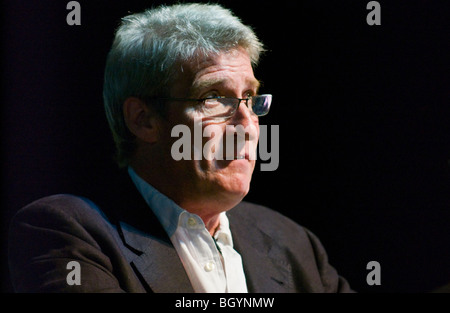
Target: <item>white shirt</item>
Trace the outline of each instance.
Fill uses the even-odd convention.
[[[221,213],[219,217],[220,224],[213,238],[206,228],[202,220],[198,215],[187,212],[170,199],[161,193],[137,175],[130,166],[128,172],[135,185],[160,222],[170,238],[182,262],[195,292],[202,293],[248,293],[247,286],[240,254],[233,247],[233,242],[228,219],[225,212]]]

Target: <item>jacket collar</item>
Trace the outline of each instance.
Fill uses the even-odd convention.
[[[108,193],[99,198],[100,206],[104,212],[115,226],[124,244],[123,253],[148,292],[181,292],[186,293],[194,291],[179,257],[167,234],[152,211],[136,188],[128,174],[123,171],[115,178],[108,181],[107,186]]]
[[[253,221],[246,214],[245,203],[241,203],[227,214],[230,221],[230,228],[232,232],[234,244],[234,248],[239,252],[242,258],[249,292],[258,293],[285,293],[293,290],[292,271],[291,266],[287,259],[282,247]]]
[[[187,293],[194,292],[191,284],[183,266],[173,245],[164,238],[154,236],[150,233],[145,233],[123,222],[119,223],[125,245],[135,251],[135,255],[129,260],[131,265],[137,272],[138,276],[142,278],[148,286],[151,291],[161,293],[170,293],[174,292]],[[156,219],[154,222],[159,223]]]

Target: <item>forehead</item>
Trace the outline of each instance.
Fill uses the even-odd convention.
[[[217,86],[221,86],[225,88],[233,88],[233,86],[236,86],[236,79],[235,75],[221,75],[224,73],[215,72],[217,73],[207,76],[216,76],[214,77],[208,77],[204,76],[194,80],[189,90],[190,94],[194,94],[210,88]],[[243,74],[240,80],[239,78],[239,86],[245,89],[251,89],[256,91],[259,89],[260,83],[256,78],[252,77],[245,77]]]
[[[183,71],[180,76],[180,85],[184,85],[190,95],[194,95],[200,91],[216,86],[224,88],[234,89],[237,93],[241,88],[258,90],[259,85],[259,81],[255,78],[248,53],[243,49],[235,49],[231,51],[220,53],[216,55],[207,57],[201,57],[193,61],[186,62],[182,65]]]

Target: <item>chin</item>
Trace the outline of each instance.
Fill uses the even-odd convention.
[[[225,205],[230,208],[236,205],[248,194],[254,166],[253,162],[243,161],[234,161],[230,162],[225,161],[220,163],[221,167],[216,163],[210,167],[207,175],[203,176],[203,182],[200,188],[204,190],[203,194],[211,196],[217,204]]]
[[[222,185],[224,189],[230,193],[242,198],[249,192],[252,175],[254,166],[249,162],[238,162],[234,161],[226,170],[227,174],[223,177],[225,181],[224,181]]]
[[[236,204],[242,200],[248,193],[250,188],[250,178],[246,177],[238,177],[241,175],[236,175],[235,177],[225,184],[223,186],[223,192],[229,196],[231,198],[232,198],[236,199],[237,203]]]

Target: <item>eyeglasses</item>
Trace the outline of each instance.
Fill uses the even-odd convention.
[[[159,100],[180,101],[195,101],[201,104],[197,109],[199,113],[206,117],[221,118],[225,119],[230,118],[234,115],[243,100],[250,111],[257,116],[263,116],[269,113],[272,100],[272,94],[264,94],[245,98],[217,97],[197,99],[187,98],[159,98]]]

